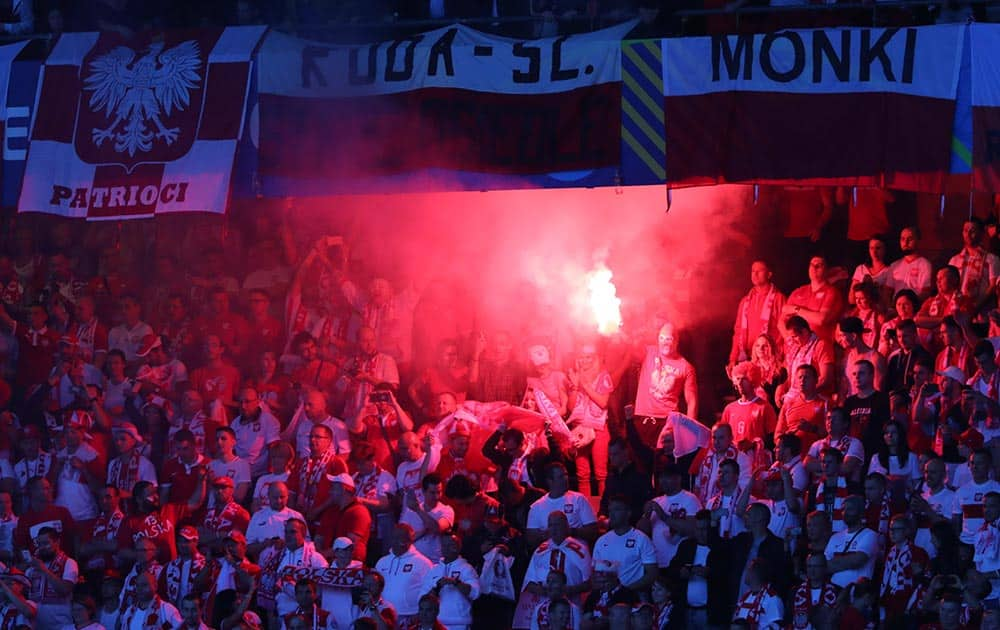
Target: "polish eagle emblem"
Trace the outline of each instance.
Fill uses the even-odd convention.
[[[163,121],[175,111],[182,111],[190,105],[190,91],[198,87],[201,78],[199,74],[202,63],[197,42],[190,40],[165,50],[163,42],[154,42],[140,57],[130,47],[118,46],[89,63],[89,75],[85,77],[83,89],[90,92],[89,105],[93,112],[104,110],[104,115],[113,122],[105,128],[94,128],[91,134],[92,142],[99,147],[106,141],[113,142],[115,151],[134,157],[137,152],[150,152],[157,141],[162,141],[169,146],[176,141],[180,133],[179,127],[168,128]]]

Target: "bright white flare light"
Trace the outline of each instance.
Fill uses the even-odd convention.
[[[587,283],[589,294],[589,305],[597,324],[598,332],[602,335],[608,336],[619,332],[622,322],[620,309],[621,301],[616,294],[616,288],[612,281],[613,273],[602,263],[598,263],[597,267],[592,271],[588,273]]]

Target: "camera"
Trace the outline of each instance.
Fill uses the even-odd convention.
[[[369,399],[371,403],[375,404],[379,403],[390,404],[392,403],[392,396],[390,392],[384,391],[375,391],[370,394]]]

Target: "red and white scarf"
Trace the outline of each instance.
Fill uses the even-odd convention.
[[[141,458],[141,454],[137,448],[133,448],[127,455],[127,462],[123,464],[121,455],[114,459],[111,463],[108,475],[107,483],[113,485],[119,489],[131,494],[133,488],[139,480],[139,469]]]
[[[807,579],[793,593],[793,608],[792,627],[796,630],[806,630],[812,627],[809,618],[814,607],[825,606],[832,609],[836,606],[838,595],[836,587],[830,582],[825,583],[818,589],[820,592],[817,601],[813,602],[813,586]]]
[[[882,576],[880,596],[884,598],[911,588],[913,584],[913,570],[912,566],[913,554],[912,547],[907,541],[899,545],[893,545],[887,555]]]
[[[134,605],[131,606],[122,613],[120,628],[130,628],[132,623],[133,619],[140,616],[145,617],[141,627],[146,628],[162,630],[169,630],[173,627],[171,622],[162,612],[163,602],[158,596],[154,594],[153,599],[145,609],[141,609]]]
[[[136,586],[136,580],[140,574],[135,566],[132,570],[126,577],[121,595],[120,612],[124,613],[127,608],[135,604]],[[153,559],[142,573],[150,575],[157,581],[162,570],[162,566]]]
[[[744,492],[743,488],[737,487],[733,494],[727,497],[720,492],[714,495],[709,502],[710,508],[712,511],[722,508],[728,498],[728,506],[719,522],[719,537],[726,539],[731,538],[734,533],[736,520],[739,516],[735,514],[735,507]]]
[[[337,455],[329,448],[323,455],[318,458],[309,457],[305,459],[299,469],[299,488],[303,495],[303,499],[306,509],[311,509],[314,505],[318,486],[326,474],[328,465],[332,458]]]
[[[815,333],[811,333],[809,340],[804,344],[797,344],[793,352],[789,353],[788,374],[794,374],[796,369],[801,365],[812,364],[813,355],[820,339]]]
[[[824,476],[821,480],[817,488],[816,497],[816,511],[828,511],[828,506],[829,496],[832,495],[832,511],[830,515],[832,522],[843,522],[843,508],[844,502],[848,495],[847,480],[842,476],[838,476],[835,487],[828,487],[828,479]],[[835,526],[834,531],[838,531]]]
[[[888,493],[884,493],[878,509],[877,517],[870,503],[866,498],[865,514],[866,526],[877,533],[879,538],[880,548],[884,551],[885,542],[888,538],[889,526],[891,515],[889,497]]]
[[[768,585],[758,591],[749,591],[743,595],[738,604],[734,619],[746,619],[754,629],[758,626],[760,619],[764,612],[764,599],[769,596],[774,597],[775,595]]]
[[[301,548],[301,554],[294,564],[290,564],[284,561],[290,558],[289,549],[283,547],[279,549],[273,546],[268,548],[268,554],[266,558],[262,555],[261,571],[258,592],[258,603],[267,610],[273,610],[277,594],[281,588],[281,583],[285,578],[284,571],[285,567],[313,567],[313,558],[320,556],[312,542],[306,541]]]
[[[360,472],[356,473],[353,478],[355,482],[356,489],[355,496],[358,498],[363,498],[371,500],[377,499],[378,481],[383,471],[381,467],[376,464],[373,471],[368,475],[362,476]]]
[[[119,530],[123,522],[125,517],[124,513],[117,509],[109,515],[101,515],[94,523],[92,530],[92,540],[113,541],[117,539]],[[108,554],[98,554],[88,560],[87,569],[96,569],[107,568],[106,563]]]
[[[719,479],[717,473],[713,484],[709,487],[712,477],[713,471],[717,471],[719,465],[726,459],[732,459],[738,462],[739,451],[734,445],[730,445],[722,455],[712,449],[707,449],[703,452],[703,456],[698,469],[698,492],[701,496],[698,498],[704,503],[721,489],[719,485]]]
[[[965,295],[972,295],[976,296],[980,294],[979,287],[981,283],[983,273],[983,269],[986,259],[986,253],[978,248],[973,249],[971,254],[967,248],[964,248],[960,254],[961,274],[962,278],[961,285],[961,293]]]
[[[164,578],[166,585],[168,601],[174,605],[179,607],[181,601],[185,595],[194,592],[194,580],[204,567],[206,560],[202,554],[196,553],[191,559],[178,558],[168,563],[164,569]],[[182,583],[184,563],[190,563],[187,579]]]
[[[748,293],[743,302],[740,318],[740,353],[738,359],[740,361],[745,361],[749,359],[746,349],[750,346],[749,333],[749,326],[750,316],[749,311],[751,303],[758,291],[755,286]],[[770,284],[768,291],[764,299],[759,316],[762,323],[762,330],[766,333],[768,332],[773,309],[774,302],[776,297],[776,291],[773,284]]]
[[[29,599],[41,605],[48,603],[65,603],[69,598],[58,594],[53,581],[49,579],[47,574],[33,567],[29,567],[26,574],[31,583]],[[62,579],[68,558],[66,554],[60,551],[57,556],[46,564],[49,571],[60,579]]]

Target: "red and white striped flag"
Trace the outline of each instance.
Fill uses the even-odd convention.
[[[18,212],[43,212],[93,220],[149,217],[157,214],[188,211],[225,212],[234,154],[243,124],[252,54],[264,32],[264,27],[233,27],[222,30],[185,31],[145,34],[130,42],[113,33],[67,33],[58,40],[44,67]]]

